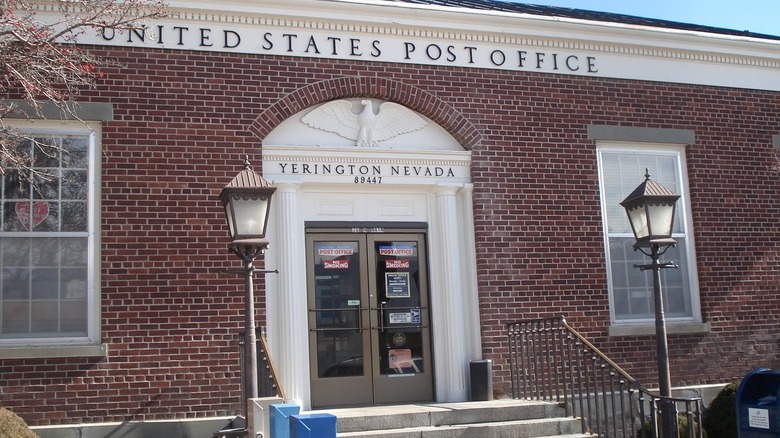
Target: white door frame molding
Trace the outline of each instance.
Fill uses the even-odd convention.
[[[333,149],[263,145],[263,176],[279,188],[273,198],[268,238],[271,243],[265,259],[266,269],[278,269],[279,273],[266,275],[267,335],[272,357],[279,372],[281,383],[290,402],[310,410],[305,241],[305,225],[306,221],[329,222],[423,222],[428,224],[432,330],[436,402],[465,401],[468,397],[468,361],[481,358],[479,315],[476,282],[476,267],[472,209],[472,187],[470,181],[470,153],[466,151],[434,151],[343,148]],[[361,177],[383,179],[361,182]]]

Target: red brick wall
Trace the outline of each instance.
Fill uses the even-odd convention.
[[[713,326],[710,333],[669,336],[673,385],[721,382],[741,376],[755,366],[780,367],[780,256],[778,252],[780,174],[774,169],[772,135],[780,133],[780,93],[531,73],[246,55],[223,55],[198,52],[100,48],[100,54],[120,59],[126,66],[108,71],[98,88],[87,93],[92,101],[113,103],[115,118],[103,126],[102,184],[102,332],[110,351],[107,359],[0,360],[0,401],[34,425],[212,416],[232,413],[239,409],[239,377],[237,337],[243,324],[243,284],[241,278],[216,271],[239,264],[226,250],[226,230],[217,194],[238,171],[239,157],[250,150],[258,160],[262,138],[281,121],[303,108],[331,99],[365,96],[398,101],[435,120],[473,152],[474,209],[484,357],[494,359],[495,387],[500,394],[506,387],[504,324],[512,320],[560,314],[631,374],[650,386],[655,382],[654,336],[608,338],[609,316],[595,147],[586,132],[589,124],[694,130],[697,139],[687,154],[703,318]],[[256,302],[264,322],[264,301],[261,293]]]

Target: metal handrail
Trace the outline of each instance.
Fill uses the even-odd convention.
[[[260,326],[256,328],[258,376],[258,397],[281,397],[286,404],[287,400],[278,378],[278,374],[271,357],[265,338],[262,334]],[[243,356],[244,354],[244,340],[245,336],[242,332],[239,336],[239,350],[242,366],[241,370],[242,374],[245,373]],[[242,387],[242,393],[241,397],[244,398],[243,389]]]
[[[265,377],[264,379],[257,379],[262,382],[264,381],[270,383],[270,387],[264,388],[261,382],[259,393],[262,396],[278,396],[283,399],[284,404],[288,402],[287,398],[281,385],[278,378],[278,374],[271,357],[265,338],[261,335],[258,339],[259,344],[258,353],[261,363],[265,363],[266,367],[261,367],[259,374]],[[266,373],[262,373],[263,369],[265,369]]]
[[[701,421],[702,404],[700,397],[662,397],[653,393],[643,386],[599,350],[582,335],[566,323],[565,318],[561,316],[552,318],[517,321],[506,324],[509,349],[510,378],[513,398],[551,401],[560,402],[567,416],[580,419],[582,433],[589,433],[604,437],[645,438],[658,438],[660,434],[660,412],[663,406],[672,407],[676,421],[674,429],[681,438],[702,438]]]

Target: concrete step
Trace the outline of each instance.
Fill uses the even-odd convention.
[[[318,412],[326,412],[335,415],[339,432],[382,430],[392,428],[401,428],[452,425],[522,420],[538,419],[563,416],[563,410],[556,403],[505,399],[486,402],[473,402],[403,405],[379,406],[323,410]]]
[[[381,406],[318,410],[318,413],[330,413],[337,417],[338,438],[367,437],[390,438],[498,438],[543,437],[559,436],[572,438],[589,435],[577,435],[581,430],[580,420],[564,417],[564,409],[556,403],[537,401],[511,400],[505,399],[485,402],[471,402]]]
[[[580,424],[576,419],[560,418],[551,418],[549,419],[538,419],[469,424],[418,427],[398,429],[376,430],[338,433],[336,437],[341,438],[375,437],[380,438],[520,438],[570,436],[579,431]]]

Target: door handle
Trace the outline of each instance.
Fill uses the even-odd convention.
[[[380,302],[379,307],[379,327],[380,331],[384,331],[385,329],[384,324],[384,320],[385,308],[387,303],[385,302]]]
[[[323,331],[346,330],[357,330],[361,331],[366,329],[362,324],[362,312],[367,308],[360,307],[356,308],[310,308],[307,310],[311,313],[326,312],[357,312],[357,317],[355,323],[356,323],[355,327],[346,327],[338,326],[340,327],[317,328],[310,328],[310,331]]]

